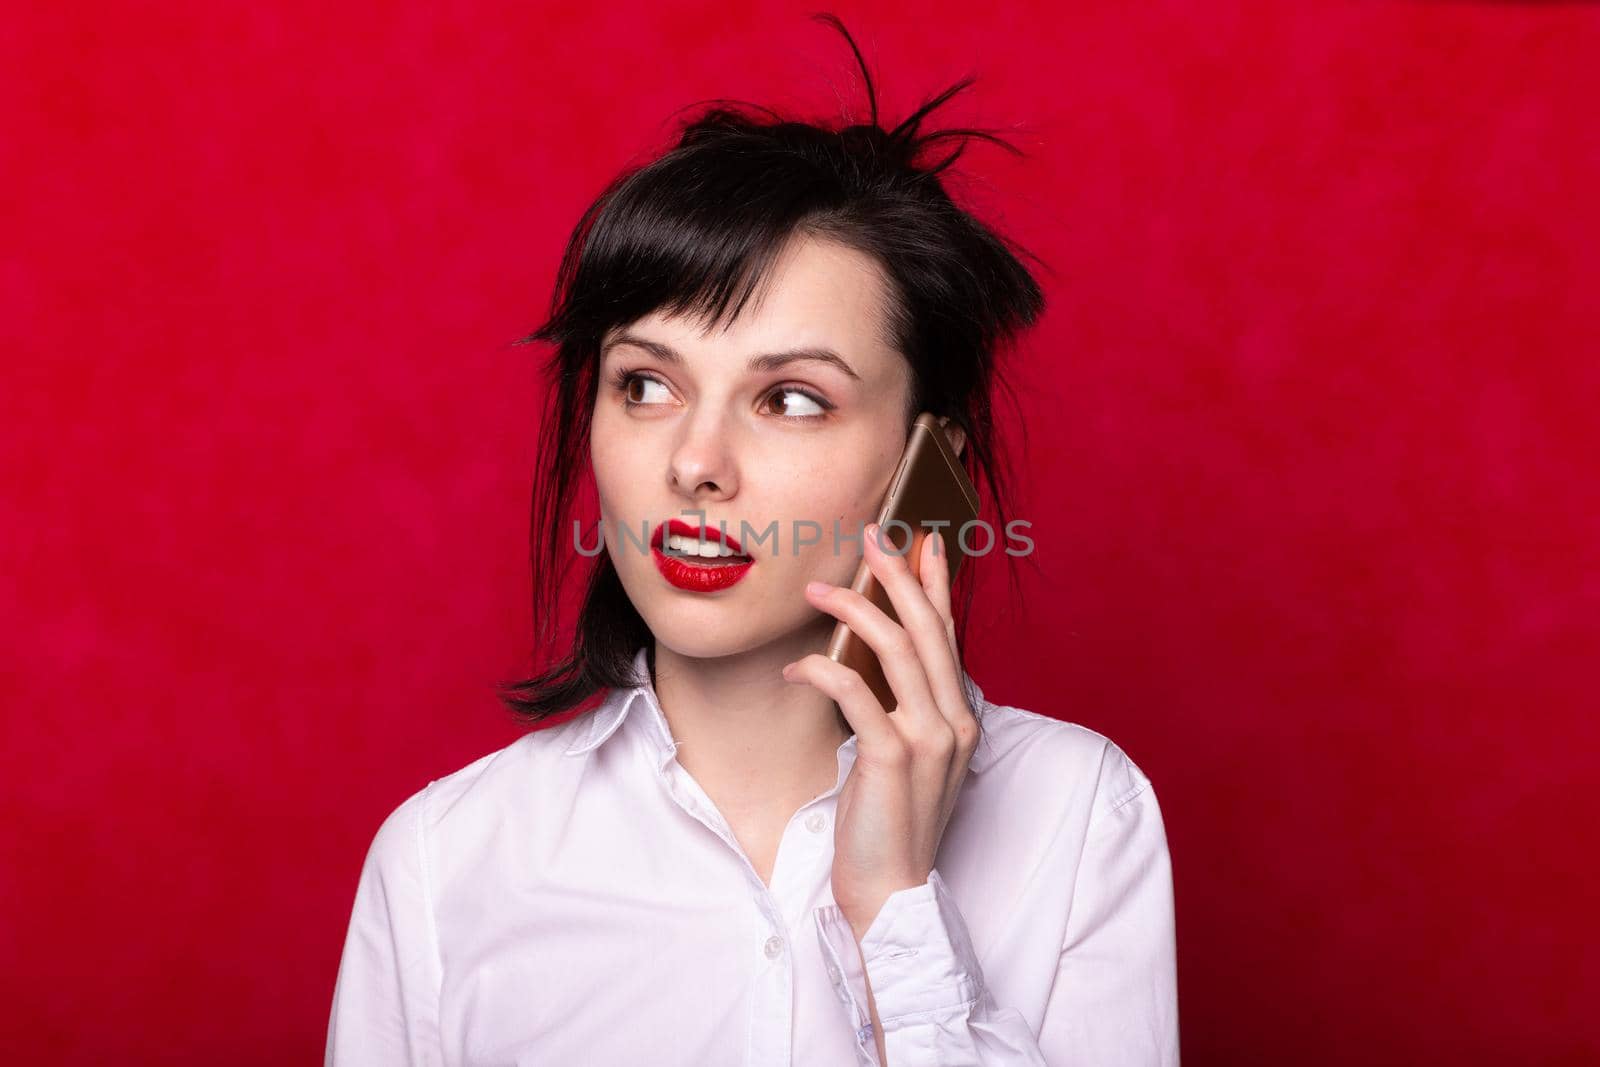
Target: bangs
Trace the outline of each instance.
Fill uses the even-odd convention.
[[[704,140],[688,146],[622,178],[597,201],[592,226],[582,231],[565,264],[556,305],[540,339],[562,343],[576,341],[597,344],[606,331],[657,311],[694,316],[712,327],[735,320],[764,284],[788,243],[808,229],[807,222],[841,204],[845,191],[796,152],[778,148],[762,151],[745,142],[734,152]]]

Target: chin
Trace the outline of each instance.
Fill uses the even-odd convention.
[[[716,660],[736,656],[750,652],[759,647],[748,642],[721,638],[717,635],[693,631],[689,628],[651,628],[657,643],[677,656],[694,660]]]
[[[746,654],[774,644],[791,645],[820,652],[837,621],[829,617],[820,622],[801,614],[794,619],[752,618],[750,612],[726,613],[720,619],[711,604],[686,605],[659,602],[640,612],[654,639],[664,647],[685,658],[710,660]]]

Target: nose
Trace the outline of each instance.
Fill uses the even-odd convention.
[[[672,488],[681,495],[692,500],[726,499],[737,493],[738,481],[726,426],[708,409],[704,418],[687,420],[684,424],[684,433],[673,449],[669,461],[669,478]]]

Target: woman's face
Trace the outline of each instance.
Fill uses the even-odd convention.
[[[803,589],[809,579],[848,585],[862,556],[859,542],[834,540],[834,524],[849,535],[874,518],[907,439],[906,411],[911,387],[909,363],[884,340],[885,279],[871,257],[834,242],[803,237],[791,242],[765,284],[726,331],[708,335],[702,321],[653,313],[604,337],[590,447],[607,549],[630,599],[656,638],[679,654],[697,658],[726,657],[785,640],[815,652],[837,621],[808,604]],[[753,561],[735,583],[709,591],[688,590],[667,580],[647,539],[672,518],[714,531],[721,525]],[[750,360],[810,349],[834,353],[843,366],[812,357],[752,365]]]

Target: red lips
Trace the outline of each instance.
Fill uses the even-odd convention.
[[[657,526],[652,536],[652,557],[663,577],[672,585],[686,591],[709,593],[729,588],[743,578],[753,566],[753,559],[732,562],[723,557],[702,560],[671,555],[665,551],[665,540],[668,534],[704,540],[709,543],[726,545],[732,552],[742,555],[741,547],[732,535],[725,537],[715,528],[694,526],[682,520],[674,519]]]
[[[675,518],[657,526],[652,537],[652,546],[656,548],[664,548],[667,534],[705,540],[709,544],[725,544],[735,555],[744,555],[741,545],[736,538],[731,535],[723,536],[720,530],[712,526],[702,527],[695,526],[683,520]]]

